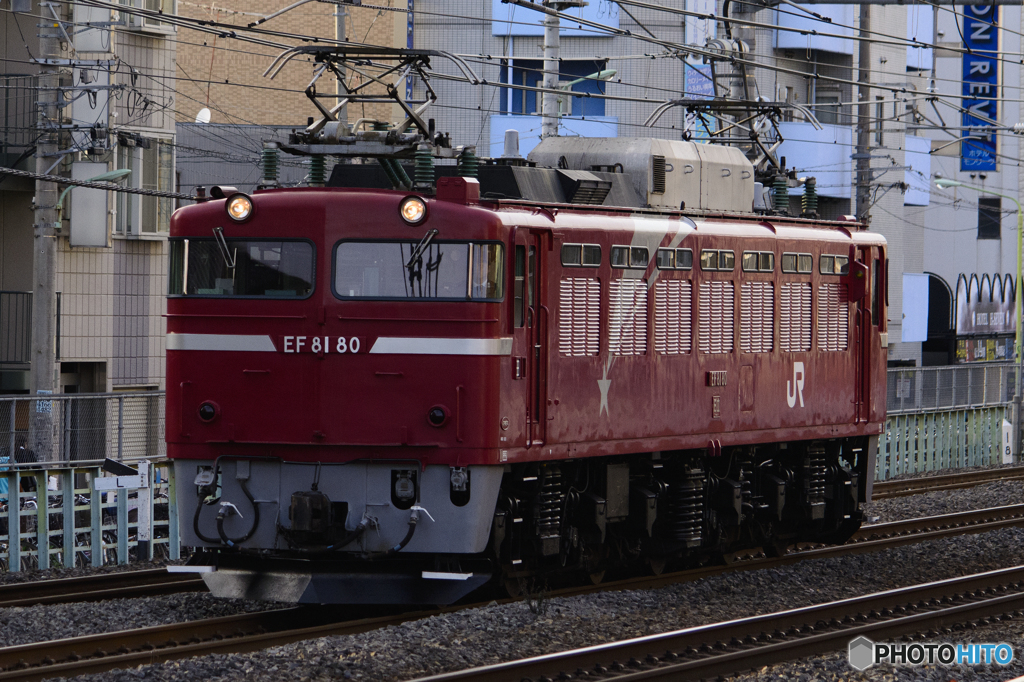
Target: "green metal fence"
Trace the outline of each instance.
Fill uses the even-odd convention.
[[[884,480],[901,474],[979,466],[991,466],[1002,462],[1002,437],[1003,423],[1009,416],[1009,405],[1002,405],[970,409],[941,410],[893,415],[888,418],[884,438],[880,439],[876,467],[876,480]]]
[[[166,460],[152,466],[142,488],[114,488],[120,481],[129,483],[134,477],[124,477],[119,481],[103,472],[102,462],[77,463],[72,466],[3,464],[0,468],[0,483],[6,482],[7,492],[0,492],[0,570],[18,571],[59,567],[95,567],[161,558],[178,559],[180,555],[174,489],[173,469]]]

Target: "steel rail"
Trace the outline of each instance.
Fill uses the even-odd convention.
[[[1024,479],[1024,467],[1007,467],[977,471],[876,482],[873,489],[872,500],[877,500],[924,493],[965,488],[996,481]]]
[[[18,680],[24,682],[54,677],[87,674],[216,653],[247,653],[297,641],[332,635],[355,634],[437,614],[437,611],[419,612],[354,619],[339,623],[338,610],[315,607],[293,607],[281,609],[72,638],[0,648],[0,681]]]
[[[170,594],[191,591],[208,591],[203,580],[192,574],[168,573],[164,568],[117,572],[83,577],[29,581],[0,585],[0,608],[21,607],[48,604],[93,601]]]
[[[339,622],[338,608],[321,609],[300,607],[248,614],[0,648],[0,682],[38,680],[66,675],[91,673],[214,653],[245,653],[302,640],[331,635],[359,633],[451,611],[485,606],[485,602],[428,611],[412,612],[362,619],[357,611],[350,608],[347,621]],[[943,537],[982,532],[1024,523],[1024,506],[1018,505],[866,526],[846,546],[804,547],[782,557],[746,559],[727,565],[708,566],[669,574],[626,579],[593,586],[564,588],[544,592],[547,599],[617,590],[652,589],[731,571],[781,566],[809,559],[872,551]],[[312,624],[315,617],[332,621]],[[516,599],[505,599],[498,603],[512,603]]]
[[[598,677],[632,682],[636,680],[689,680],[736,673],[791,659],[815,655],[845,647],[849,641],[863,634],[877,641],[934,629],[946,629],[955,624],[985,622],[989,617],[1024,614],[1024,565],[990,572],[914,586],[817,605],[681,630],[423,678],[413,682],[529,682],[535,680],[568,680]]]
[[[599,587],[606,590],[625,589],[655,589],[682,582],[687,582],[728,572],[780,567],[812,559],[835,557],[878,551],[921,542],[963,535],[983,533],[1015,526],[1024,526],[1024,504],[924,517],[862,527],[845,545],[816,545],[801,543],[781,557],[767,557],[757,550],[745,550],[725,557],[726,565],[709,565],[682,571],[605,583]],[[572,596],[592,592],[595,588],[589,586],[552,591],[549,596]]]

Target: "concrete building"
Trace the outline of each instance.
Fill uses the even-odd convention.
[[[223,124],[303,127],[308,117],[318,113],[304,93],[313,76],[316,65],[310,58],[293,59],[273,80],[263,75],[281,51],[272,47],[219,38],[184,28],[177,46],[177,121],[193,123],[201,109],[209,109],[211,123]],[[316,2],[310,2],[265,21],[260,27],[277,32],[308,36],[312,38],[345,39],[355,42],[404,47],[406,14],[402,12]],[[239,0],[186,2],[178,0],[179,16],[238,25],[248,25],[294,4],[286,0],[264,0],[256,3]],[[390,107],[369,105],[350,112],[353,118],[391,118]],[[317,83],[318,93],[338,93],[337,81],[328,74]],[[297,45],[296,39],[268,36],[268,40]],[[357,72],[347,75],[353,85],[363,82]]]
[[[716,63],[716,94],[794,103],[812,110],[820,127],[797,109],[788,110],[779,130],[784,141],[778,153],[798,177],[815,177],[824,218],[865,212],[871,228],[888,238],[889,354],[892,361],[919,364],[923,359],[921,304],[927,309],[927,289],[955,291],[959,273],[1015,272],[1015,207],[982,201],[970,190],[937,193],[932,182],[936,172],[1015,195],[1018,188],[1018,139],[1000,135],[996,170],[973,174],[959,172],[963,45],[950,7],[890,5],[807,5],[804,9],[785,4],[769,10],[732,2],[730,28],[670,10],[723,13],[723,3],[710,0],[677,0],[661,4],[667,11],[620,7],[605,0],[593,0],[586,8],[565,10],[588,20],[628,33],[629,37],[562,20],[560,76],[566,90],[600,92],[623,100],[597,100],[575,97],[564,105],[559,134],[591,136],[641,136],[679,139],[688,126],[681,109],[672,109],[650,127],[644,123],[660,102],[679,97],[705,97],[712,94],[710,67],[699,58],[681,59],[662,46],[637,40],[646,36],[703,49],[706,44],[759,64],[745,75],[721,62]],[[420,0],[412,29],[415,47],[486,56],[470,63],[488,83],[538,84],[544,46],[539,13],[496,0],[481,7],[475,3]],[[433,83],[440,96],[432,114],[458,144],[477,144],[480,155],[501,155],[505,129],[519,129],[521,152],[526,154],[540,138],[539,96],[498,86],[470,88],[458,82]],[[866,78],[869,172],[863,173],[867,208],[858,212],[856,160],[861,68]],[[1019,121],[1020,66],[1008,60],[1000,65],[998,121]],[[1020,54],[1020,7],[1002,6],[998,24],[1015,30],[995,31],[1001,52]],[[609,69],[616,74],[606,82],[569,80]],[[940,362],[947,339],[934,338],[928,361]],[[953,316],[949,300],[938,305],[930,323]],[[791,209],[799,213],[800,187],[790,190]],[[863,44],[858,40],[864,20],[868,36],[879,39]],[[905,42],[901,38],[939,45],[938,50]],[[920,286],[925,272],[943,281]],[[441,60],[434,67],[452,75],[456,71]],[[978,220],[990,226],[983,237],[978,232]],[[904,274],[908,283],[906,312],[904,308]]]
[[[164,370],[166,235],[175,200],[79,188],[64,195],[57,241],[55,346],[59,368],[58,392],[101,392],[163,388]],[[51,173],[85,180],[118,169],[132,170],[123,183],[136,188],[174,190],[174,70],[176,29],[164,23],[94,8],[55,4],[62,29],[74,38],[64,44],[61,86],[65,102],[59,122],[61,130]],[[33,257],[34,181],[0,174],[0,393],[17,394],[29,392],[31,304],[34,286]],[[36,108],[38,67],[32,60],[39,51],[38,25],[49,8],[27,0],[0,14],[0,165],[34,171],[34,141],[39,133]],[[170,0],[155,3],[170,10]]]

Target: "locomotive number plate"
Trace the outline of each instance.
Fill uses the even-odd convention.
[[[365,345],[359,337],[305,336],[283,336],[281,344],[282,352],[287,353],[337,354],[365,352],[364,347]]]

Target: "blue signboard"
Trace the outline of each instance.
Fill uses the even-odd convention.
[[[687,98],[713,100],[715,96],[714,82],[710,65],[696,65],[685,62],[685,93]],[[686,112],[685,129],[691,133],[693,142],[707,142],[711,140],[711,134],[716,128],[715,119],[706,114],[702,117],[698,117],[690,112]]]
[[[964,7],[964,41],[966,52],[962,58],[962,106],[966,111],[962,114],[963,138],[970,136],[977,139],[963,139],[961,146],[961,171],[996,171],[997,140],[990,120],[998,120],[999,66],[997,59],[999,46],[999,33],[998,29],[999,9],[997,5],[969,5]],[[984,129],[971,131],[971,127]]]
[[[496,36],[542,36],[544,32],[543,24],[545,17],[544,13],[497,0],[492,0],[492,34]],[[619,27],[619,7],[610,0],[591,0],[586,6],[566,9],[563,13],[615,29]],[[560,36],[607,37],[612,33],[565,18],[560,21]]]

